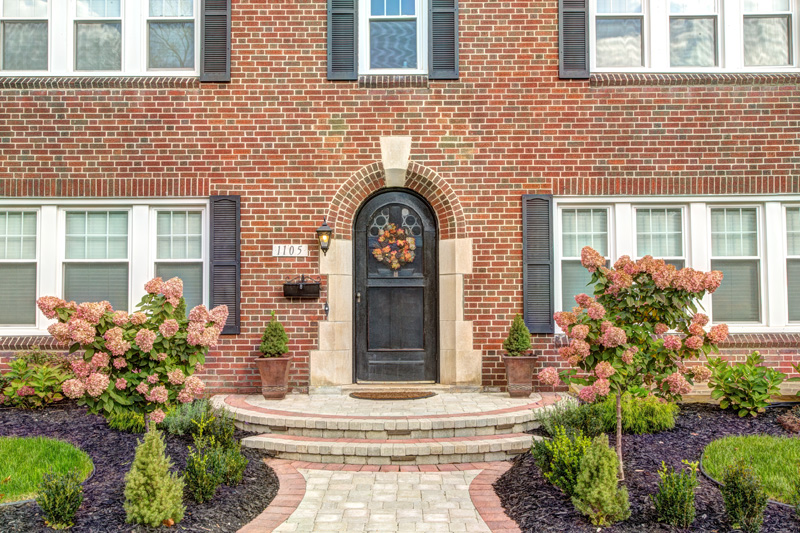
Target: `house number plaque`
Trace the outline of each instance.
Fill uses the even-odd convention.
[[[274,244],[272,251],[272,256],[277,257],[308,257],[308,246],[301,244]]]

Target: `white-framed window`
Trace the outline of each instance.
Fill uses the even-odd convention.
[[[184,282],[184,293],[188,308],[209,302],[208,234],[208,199],[150,199],[134,200],[112,199],[63,199],[39,200],[37,205],[26,199],[3,199],[0,203],[0,291],[6,303],[0,311],[0,335],[42,335],[51,322],[36,309],[36,298],[51,295],[78,302],[108,300],[116,310],[132,310],[144,294],[144,284],[157,275],[165,279],[178,275]]]
[[[390,73],[413,74],[422,74],[427,72],[427,30],[425,17],[427,3],[420,0],[360,0],[359,43],[359,72],[366,74],[383,74]]]
[[[49,11],[49,0],[3,0],[0,4],[0,69],[7,71],[21,70],[38,71],[48,71]]]
[[[590,23],[592,27],[590,51],[591,68],[592,72],[751,72],[796,71],[798,67],[797,16],[800,0],[590,0]]]
[[[701,271],[720,270],[725,275],[721,287],[703,298],[700,310],[710,316],[712,323],[727,323],[733,333],[800,332],[800,195],[739,195],[735,196],[694,196],[690,197],[622,196],[554,197],[554,301],[555,310],[570,310],[574,305],[574,294],[581,292],[591,293],[591,287],[578,287],[589,280],[588,272],[578,281],[580,249],[589,244],[602,252],[610,265],[623,255],[638,258],[648,254],[681,268],[688,267]],[[607,222],[597,224],[598,216],[590,217],[589,213],[607,212]],[[581,232],[577,228],[579,211],[584,212]],[[605,238],[599,237],[598,227],[605,227]]]
[[[644,66],[645,20],[644,14],[645,6],[643,0],[596,0],[595,41],[596,63],[599,68],[639,67]]]
[[[30,305],[36,294],[38,249],[37,244],[38,222],[38,212],[29,210],[10,210],[0,209],[0,293],[2,297],[2,305],[0,305],[0,324],[25,326],[34,325],[36,321],[36,312],[34,307]]]
[[[0,0],[0,76],[44,75],[61,76],[170,75],[198,75],[199,33],[197,27],[200,0]]]
[[[147,25],[148,69],[193,69],[195,64],[195,35],[194,0],[149,0],[148,21]]]
[[[179,210],[157,209],[155,213],[155,226],[156,230],[155,275],[166,280],[175,277],[181,278],[183,282],[185,300],[188,309],[203,303],[204,258],[205,258],[203,233],[203,210]]]
[[[759,230],[759,208],[749,207],[710,207],[711,269],[721,271],[726,281],[712,296],[712,318],[715,322],[752,323],[758,324],[762,322],[761,273],[761,260]]]
[[[793,2],[789,0],[744,0],[743,29],[744,65],[761,67],[770,66],[790,66],[793,60],[792,56]]]
[[[635,207],[636,217],[635,223],[636,231],[636,257],[640,258],[646,255],[664,259],[668,263],[679,269],[686,265],[686,251],[684,243],[684,211],[682,207]]]
[[[788,310],[788,318],[789,322],[800,323],[800,206],[789,206],[785,207],[786,229],[786,279]]]
[[[717,0],[669,0],[670,67],[717,67],[718,47],[717,29],[718,27]]]
[[[122,11],[121,0],[76,0],[75,6],[74,39],[75,46],[74,69],[78,71],[120,71],[122,67]]]
[[[594,207],[568,208],[559,209],[561,222],[560,257],[560,292],[562,307],[568,309],[575,305],[574,297],[579,294],[584,293],[592,294],[592,288],[587,286],[591,281],[591,275],[581,264],[581,251],[583,247],[590,246],[606,258],[610,257],[609,246],[609,210],[605,207]]]
[[[130,214],[128,210],[79,210],[67,209],[63,211],[65,233],[64,242],[62,289],[64,300],[80,302],[108,300],[116,310],[129,310],[129,234]]]

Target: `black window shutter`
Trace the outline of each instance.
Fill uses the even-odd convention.
[[[358,28],[358,0],[328,0],[328,40],[327,45],[328,55],[327,62],[328,80],[358,80],[358,40],[357,36]]]
[[[566,78],[586,79],[590,77],[589,50],[589,0],[559,0],[559,78]]]
[[[212,308],[219,305],[228,305],[229,316],[222,334],[238,334],[240,330],[240,196],[236,195],[221,196],[210,196],[210,218],[211,222],[210,249],[210,303]]]
[[[553,315],[554,311],[553,294],[553,276],[554,268],[552,195],[522,195],[523,232],[523,305],[525,322],[532,333],[554,333]]]
[[[202,0],[201,13],[201,59],[200,82],[229,82],[231,78],[230,69],[231,43],[231,0]]]
[[[459,61],[458,52],[458,0],[430,0],[429,75],[429,79],[458,79],[459,75],[458,65]]]

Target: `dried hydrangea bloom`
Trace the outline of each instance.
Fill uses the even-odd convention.
[[[131,347],[131,344],[123,339],[123,330],[119,327],[115,327],[106,331],[103,338],[106,340],[105,347],[115,356],[124,356]]]
[[[715,345],[723,342],[727,339],[729,331],[727,324],[719,324],[712,327],[709,332],[707,336],[710,343]]]
[[[694,335],[689,337],[684,340],[684,344],[688,349],[696,350],[700,349],[703,345],[703,338]]]
[[[161,277],[156,277],[146,283],[144,287],[146,292],[150,294],[157,294],[161,293],[162,289],[164,283]]]
[[[568,335],[573,338],[579,340],[585,340],[589,333],[590,329],[588,325],[580,324],[575,325],[569,330]]]
[[[560,382],[560,377],[557,370],[553,367],[546,367],[539,372],[538,377],[539,381],[547,385],[552,386],[557,386]]]
[[[69,379],[62,384],[62,391],[68,398],[75,399],[79,398],[85,394],[85,388],[84,384],[81,380],[77,379]]]
[[[95,325],[99,324],[100,320],[106,312],[114,311],[111,305],[108,301],[103,301],[99,302],[87,302],[79,304],[74,316],[78,318],[83,319],[92,324]]]
[[[179,325],[177,321],[173,319],[167,319],[159,326],[159,330],[162,336],[167,339],[172,337],[177,333],[179,329]]]
[[[129,320],[131,324],[136,325],[140,325],[144,324],[147,320],[147,315],[142,312],[135,312],[129,316]]]
[[[166,416],[163,410],[159,409],[155,409],[157,410],[152,411],[148,416],[151,422],[157,424],[162,422]]]
[[[97,369],[105,368],[109,366],[110,358],[108,353],[102,352],[96,352],[92,357],[91,363],[94,368]]]
[[[37,306],[47,318],[52,319],[57,317],[57,308],[62,308],[66,306],[65,300],[52,296],[43,296],[37,300]]]
[[[664,347],[669,350],[676,351],[680,350],[682,346],[681,338],[672,335],[664,337]]]
[[[675,372],[667,377],[665,381],[668,385],[671,394],[680,395],[688,394],[692,389],[691,385],[680,372]]]
[[[594,373],[597,377],[602,379],[606,379],[610,377],[616,373],[616,371],[610,363],[606,361],[600,361],[595,367]]]
[[[593,385],[594,390],[598,396],[604,397],[610,395],[610,384],[609,380],[605,379],[597,379]]]
[[[581,251],[581,263],[590,273],[594,273],[599,268],[603,267],[605,264],[605,258],[592,248],[586,245]]]
[[[167,376],[170,383],[176,385],[183,384],[185,380],[185,376],[182,370],[177,368],[167,373]]]
[[[123,378],[118,378],[115,382],[115,388],[119,390],[125,390],[127,387],[127,380]]]
[[[70,338],[75,342],[79,343],[84,346],[94,343],[96,332],[94,325],[84,319],[72,317],[67,323],[70,334]]]
[[[619,346],[627,342],[627,337],[623,329],[613,326],[607,329],[601,336],[599,340],[600,344],[608,348]]]
[[[153,349],[153,344],[156,338],[156,333],[153,332],[147,329],[142,329],[137,332],[135,337],[135,341],[140,350],[145,352],[149,352]]]
[[[107,375],[100,373],[92,373],[86,380],[85,385],[87,394],[93,397],[99,397],[108,388],[110,381],[109,377]]]
[[[669,331],[669,327],[666,324],[662,323],[657,323],[654,328],[654,331],[656,335],[661,335]]]
[[[588,316],[594,320],[601,320],[606,314],[605,307],[598,303],[594,303],[588,307],[587,312]]]
[[[129,323],[129,316],[127,312],[121,310],[113,313],[112,318],[113,323],[118,326],[123,326]]]
[[[597,394],[593,386],[586,386],[581,389],[578,394],[579,399],[585,402],[590,403],[594,402],[596,398]]]
[[[164,385],[160,385],[151,389],[149,393],[146,397],[147,401],[155,403],[166,403],[168,399],[168,391]]]

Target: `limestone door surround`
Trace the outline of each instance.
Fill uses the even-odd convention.
[[[406,187],[423,195],[434,208],[440,228],[438,267],[439,275],[439,383],[455,390],[478,390],[481,385],[481,351],[473,348],[473,323],[464,319],[464,277],[472,273],[472,254],[473,244],[471,238],[454,238],[451,231],[442,231],[443,227],[463,227],[462,212],[452,189],[435,173],[417,164],[409,165],[409,155],[412,141],[410,137],[383,137],[381,141],[383,160],[381,165],[370,165],[355,175],[342,186],[346,191],[359,191],[359,199],[337,195],[347,200],[331,206],[330,220],[335,220],[337,227],[327,255],[320,255],[320,274],[327,277],[327,300],[330,310],[327,319],[319,322],[318,349],[310,352],[310,393],[339,393],[342,387],[354,384],[353,282],[354,278],[352,225],[359,207],[373,193],[388,187]]]

